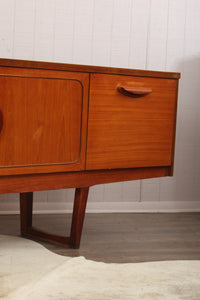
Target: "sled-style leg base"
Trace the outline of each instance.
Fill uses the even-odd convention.
[[[33,227],[32,225],[33,203],[33,192],[20,193],[20,207],[21,229],[21,236],[29,238],[35,240],[41,240],[56,244],[62,245],[63,246],[75,248],[79,248],[80,244],[81,237],[87,201],[89,189],[89,187],[84,188],[76,188],[75,195],[73,212],[71,228],[70,236],[68,237],[47,233]]]

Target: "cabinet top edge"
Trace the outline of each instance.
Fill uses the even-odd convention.
[[[88,65],[83,65],[63,63],[52,62],[40,61],[22,60],[18,59],[14,59],[0,58],[0,67],[10,67],[21,68],[42,69],[62,71],[78,72],[93,73],[100,73],[105,74],[138,76],[153,77],[162,78],[175,79],[179,79],[181,75],[180,73],[174,72],[156,71],[144,70],[124,68],[112,67],[108,67]]]

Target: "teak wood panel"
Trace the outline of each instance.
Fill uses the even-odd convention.
[[[1,122],[2,127],[0,134],[0,174],[11,174],[36,173],[60,171],[83,170],[85,165],[86,116],[82,116],[87,113],[88,74],[84,74],[64,72],[56,72],[32,70],[8,69],[6,71],[2,68],[0,71],[0,98]]]
[[[104,170],[65,172],[52,173],[40,174],[28,174],[8,176],[1,176],[0,181],[0,193],[20,193],[34,191],[41,191],[53,189],[76,188],[92,186],[94,185],[107,183],[125,181],[136,180],[150,178],[169,176],[171,175],[171,167],[148,167],[146,168],[118,169],[112,170]]]
[[[176,111],[176,80],[168,79],[112,75],[92,74],[90,86],[90,100],[88,130],[87,155],[86,169],[90,170],[94,169],[119,168],[143,167],[158,166],[170,166],[172,163],[172,149],[174,133],[175,128],[174,123]],[[120,93],[119,89],[125,93]]]
[[[8,68],[11,67],[21,68],[38,69],[46,69],[51,70],[68,71],[75,72],[94,73],[111,74],[124,75],[131,75],[138,76],[165,78],[176,78],[176,79],[180,78],[180,73],[172,72],[155,71],[143,70],[124,68],[102,67],[98,66],[84,65],[60,63],[47,62],[35,61],[30,61],[14,59],[10,59],[0,58],[0,66]]]

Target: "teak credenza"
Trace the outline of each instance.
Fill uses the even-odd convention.
[[[20,193],[21,234],[26,237],[43,240],[77,248],[79,248],[89,187],[98,184],[156,177],[172,176],[173,172],[177,99],[179,73],[149,71],[53,63],[0,59],[0,193]],[[59,236],[40,231],[32,226],[33,191],[64,188],[76,188],[70,237]]]

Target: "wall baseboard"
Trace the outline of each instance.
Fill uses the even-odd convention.
[[[151,201],[147,202],[90,202],[88,203],[86,212],[89,213],[166,213],[189,212],[200,212],[200,201],[176,201],[174,202],[170,201],[166,201],[154,202]],[[35,203],[34,208],[34,213],[39,214],[57,214],[70,213],[72,212],[73,204],[71,203],[53,202],[49,203]],[[19,207],[16,203],[10,204],[12,203],[6,204],[5,202],[0,205],[0,214],[6,215],[7,214],[19,214]]]

